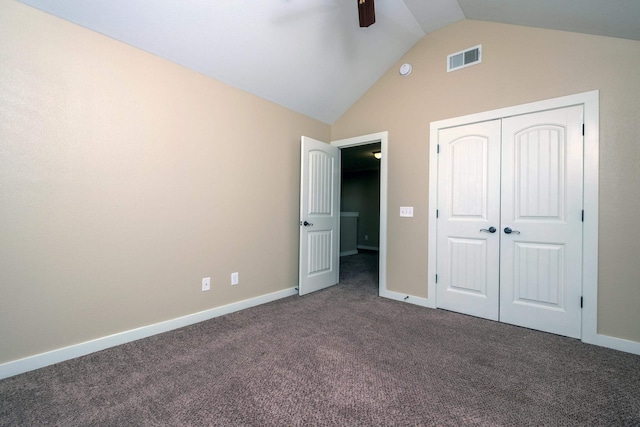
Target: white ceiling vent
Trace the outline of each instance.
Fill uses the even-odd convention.
[[[448,55],[447,60],[447,72],[453,71],[462,68],[477,64],[482,61],[482,44],[474,47],[455,53]]]

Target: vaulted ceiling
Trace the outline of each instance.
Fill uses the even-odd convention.
[[[329,124],[333,123],[421,38],[428,33],[463,19],[474,19],[640,40],[640,0],[375,0],[376,23],[368,28],[358,26],[357,0],[55,0],[19,0],[22,2],[242,89]]]

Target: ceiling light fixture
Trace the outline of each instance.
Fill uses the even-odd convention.
[[[377,152],[373,152],[373,156],[377,159],[380,160],[382,157],[381,151],[375,151]]]

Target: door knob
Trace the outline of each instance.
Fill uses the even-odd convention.
[[[494,227],[492,226],[487,229],[480,229],[480,232],[485,232],[494,233],[498,230]]]
[[[506,227],[504,230],[505,233],[508,234],[514,233],[516,234],[520,234],[520,231],[516,230],[512,230],[510,227]]]
[[[313,226],[313,223],[311,223],[305,220],[305,221],[300,224],[306,226],[304,227]]]

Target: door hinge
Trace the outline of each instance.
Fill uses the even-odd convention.
[[[582,124],[582,136],[586,135],[585,134],[585,124]]]
[[[583,297],[581,297],[580,300],[580,308],[583,308]]]
[[[441,145],[437,144],[437,154],[441,153],[440,152],[440,146]]]
[[[584,210],[582,210],[582,212],[581,219],[583,223],[584,221]]]
[[[439,218],[439,211],[440,210],[436,209],[436,218]]]
[[[435,278],[435,282],[437,285],[438,281],[438,276],[436,273]]]

